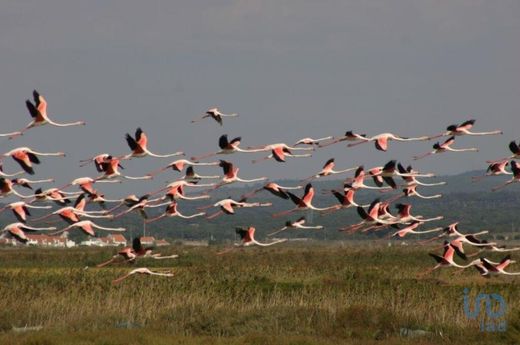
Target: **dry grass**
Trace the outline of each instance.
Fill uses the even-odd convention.
[[[351,246],[286,246],[277,248],[238,250],[222,256],[214,255],[220,248],[196,248],[170,247],[160,251],[182,254],[175,262],[144,260],[138,265],[152,267],[173,266],[176,276],[172,278],[152,277],[134,277],[114,287],[110,281],[129,270],[125,265],[100,269],[89,268],[111,256],[114,249],[79,249],[69,250],[11,249],[0,252],[0,344],[166,344],[172,341],[183,344],[302,344],[373,343],[398,344],[405,343],[434,344],[458,341],[464,343],[520,343],[520,286],[515,278],[483,279],[472,270],[456,276],[447,271],[422,279],[416,279],[416,274],[434,263],[425,254],[425,248],[406,248],[371,246],[367,251]],[[477,323],[466,318],[461,307],[464,287],[471,288],[473,294],[484,292],[502,294],[508,303],[508,331],[503,334],[479,332]],[[399,337],[400,328],[429,330],[433,335],[412,339]],[[25,326],[43,325],[44,331],[14,335],[11,328]]]

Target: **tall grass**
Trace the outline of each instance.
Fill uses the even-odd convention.
[[[173,261],[141,260],[137,266],[158,267],[172,267],[176,275],[172,278],[135,276],[116,286],[111,286],[111,281],[129,270],[128,266],[118,266],[99,269],[92,267],[114,254],[112,249],[12,249],[0,251],[0,332],[0,342],[27,343],[46,339],[53,343],[60,343],[88,333],[97,345],[96,335],[113,334],[113,343],[130,343],[120,339],[137,339],[131,335],[135,330],[144,336],[142,344],[161,335],[203,343],[208,339],[228,339],[229,343],[243,343],[252,339],[265,343],[353,343],[357,341],[414,342],[418,339],[399,338],[400,328],[429,330],[432,335],[419,338],[424,344],[460,341],[464,343],[516,343],[520,334],[520,286],[517,279],[505,277],[487,281],[472,270],[454,276],[447,270],[422,279],[415,278],[418,273],[434,264],[425,254],[425,248],[364,246],[289,246],[274,248],[250,248],[234,251],[222,256],[214,255],[220,248],[193,248],[177,247],[161,248],[161,253],[180,253],[180,258]],[[471,288],[472,293],[500,293],[508,303],[508,331],[504,334],[478,332],[478,323],[465,317],[462,306],[462,292],[465,287]],[[10,329],[25,326],[43,325],[45,331],[15,336]]]

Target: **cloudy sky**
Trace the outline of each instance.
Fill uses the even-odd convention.
[[[480,152],[432,157],[416,164],[418,168],[443,174],[485,168],[485,160],[508,155],[507,143],[520,135],[520,2],[513,0],[488,1],[484,0],[367,0],[307,1],[303,0],[249,1],[68,1],[0,1],[0,92],[2,132],[19,129],[31,120],[23,103],[35,87],[48,99],[50,116],[61,122],[81,119],[87,121],[87,127],[57,128],[36,128],[14,142],[0,140],[0,152],[18,146],[29,146],[42,150],[65,150],[69,155],[66,159],[47,158],[37,170],[39,178],[54,175],[63,182],[76,177],[96,174],[93,168],[79,168],[76,161],[100,152],[119,154],[127,151],[124,134],[140,126],[148,133],[150,149],[161,153],[183,150],[192,155],[215,150],[219,135],[242,136],[243,146],[280,142],[293,142],[303,136],[340,135],[350,129],[373,135],[388,131],[407,136],[434,134],[451,124],[477,118],[476,130],[504,129],[504,136],[458,138],[457,147],[480,147]],[[392,158],[408,163],[411,156],[429,150],[433,143],[392,143],[388,153],[382,153],[367,145],[349,149],[339,145],[318,151],[311,159],[296,159],[281,165],[270,160],[254,166],[249,163],[253,156],[243,154],[227,157],[240,166],[243,177],[306,177],[321,166],[327,158],[336,157],[338,168],[362,164],[368,166],[379,165]],[[211,120],[191,125],[190,120],[211,106],[219,106],[224,112],[240,112],[240,118],[227,120],[222,128]],[[147,172],[171,161],[145,158],[125,163],[127,174],[134,175]],[[17,167],[10,161],[5,163],[7,171]]]

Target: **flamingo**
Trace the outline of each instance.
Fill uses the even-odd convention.
[[[169,271],[162,272],[154,271],[149,270],[151,269],[145,268],[137,268],[122,276],[112,281],[113,286],[114,285],[118,284],[125,279],[126,279],[131,276],[137,274],[152,275],[170,277],[174,276],[174,274]]]
[[[156,217],[145,221],[146,223],[150,223],[156,221],[165,217],[177,217],[185,219],[190,219],[201,216],[205,215],[205,212],[200,212],[189,216],[181,214],[177,209],[177,205],[178,205],[176,201],[172,201],[167,207],[165,211],[162,215]]]
[[[479,152],[478,148],[468,148],[456,149],[451,147],[452,143],[453,145],[455,141],[455,136],[451,136],[451,137],[441,144],[438,142],[433,145],[434,150],[417,156],[414,156],[413,160],[418,160],[424,158],[428,156],[445,152],[449,151],[454,152]]]
[[[412,138],[399,136],[392,133],[383,133],[376,135],[369,138],[363,137],[359,137],[360,142],[351,143],[346,146],[353,147],[361,144],[366,143],[373,141],[375,142],[375,146],[378,150],[386,152],[388,148],[388,144],[390,140],[407,142],[412,141],[425,141],[431,139],[427,136],[416,137]]]
[[[148,203],[151,202],[159,200],[160,199],[150,200],[149,199],[149,195],[144,195],[141,197],[132,205],[126,210],[114,216],[113,219],[115,219],[127,214],[137,209],[140,214],[145,220],[149,218],[145,211],[145,208],[151,208],[160,207],[165,205],[165,203],[153,205],[149,205]]]
[[[303,181],[305,181],[316,178],[333,175],[335,174],[339,174],[351,171],[359,169],[358,168],[358,166],[355,167],[342,170],[336,170],[338,171],[333,170],[335,166],[335,159],[331,157],[324,165],[322,169],[319,173],[308,178]]]
[[[113,216],[105,214],[101,215],[97,215],[100,213],[106,213],[106,211],[85,211],[84,208],[86,203],[84,193],[76,199],[74,206],[69,206],[63,207],[49,214],[39,218],[33,220],[36,221],[41,221],[51,217],[57,215],[69,224],[73,224],[79,222],[82,216],[89,218],[113,218]]]
[[[29,112],[32,118],[32,120],[25,128],[20,131],[15,133],[11,138],[21,135],[26,131],[34,127],[42,126],[46,124],[58,127],[64,127],[82,125],[87,124],[83,121],[78,121],[70,123],[57,123],[53,121],[48,117],[47,112],[47,103],[44,97],[39,94],[35,89],[33,92],[34,105],[30,100],[26,100],[26,105]]]
[[[238,201],[233,200],[229,196],[229,198],[221,200],[218,202],[210,206],[209,207],[213,206],[214,207],[219,207],[220,211],[206,217],[206,219],[213,219],[224,213],[230,215],[235,215],[235,208],[240,208],[263,207],[267,207],[272,205],[272,203],[261,203],[257,202],[253,203],[247,203],[245,198],[243,198]]]
[[[506,168],[509,164],[508,160],[500,162],[492,163],[488,166],[485,175],[479,176],[473,176],[472,178],[473,182],[475,182],[479,181],[484,178],[490,176],[509,175],[513,175],[513,173],[506,170]]]
[[[418,180],[417,179],[416,177],[418,173],[414,170],[413,169],[411,165],[410,165],[406,168],[400,163],[398,163],[398,170],[402,179],[409,185],[431,186],[437,186],[444,185],[447,183],[445,182],[429,183],[425,183]]]
[[[185,156],[184,152],[177,152],[163,155],[150,152],[147,147],[147,136],[141,128],[137,128],[135,134],[135,139],[128,132],[125,137],[128,145],[133,152],[121,158],[124,159],[129,159],[133,158],[149,156],[159,158],[164,158],[176,156]]]
[[[95,193],[97,194],[88,194],[90,202],[97,203],[101,206],[101,208],[105,209],[106,207],[105,203],[120,203],[124,202],[124,199],[118,199],[114,200],[106,199],[103,194]]]
[[[380,213],[385,209],[381,207],[384,204],[379,199],[375,199],[370,205],[367,212],[363,207],[358,206],[357,209],[358,215],[362,218],[362,222],[345,227],[339,229],[339,231],[352,233],[360,229],[364,226],[369,226],[366,230],[370,229],[374,227],[384,226],[396,223],[392,220],[387,220],[380,218]]]
[[[222,126],[223,124],[223,117],[236,117],[240,116],[236,113],[228,114],[221,113],[218,108],[214,108],[208,109],[204,115],[201,118],[192,120],[191,123],[193,123],[198,122],[206,118],[210,117],[212,118]]]
[[[34,196],[29,196],[23,195],[17,192],[13,187],[15,185],[20,185],[27,188],[31,189],[31,187],[26,184],[19,183],[17,179],[12,180],[2,177],[0,177],[0,198],[6,197],[7,196],[11,194],[13,194],[21,198],[26,199],[33,197]]]
[[[308,151],[310,150],[314,150],[314,148],[309,148],[291,147],[284,143],[278,143],[255,148],[247,148],[252,150],[249,152],[258,152],[271,151],[271,154],[265,157],[258,159],[252,160],[253,164],[257,163],[261,161],[273,158],[278,162],[286,162],[286,157],[299,158],[309,157],[313,154],[293,154],[291,150],[304,150]]]
[[[72,196],[79,195],[83,192],[66,192],[61,190],[57,188],[51,188],[44,191],[40,188],[35,191],[34,197],[36,198],[33,200],[44,201],[52,201],[60,205],[65,205],[71,202],[67,197],[67,195]]]
[[[495,186],[497,187],[492,188],[492,191],[496,191],[505,187],[513,183],[515,183],[520,182],[520,166],[516,161],[512,160],[510,164],[511,164],[512,174],[513,172],[513,177],[509,180],[501,185]]]
[[[305,187],[304,193],[301,198],[287,191],[286,193],[288,194],[291,200],[296,206],[296,207],[290,210],[281,212],[279,213],[273,214],[273,217],[277,217],[289,214],[295,211],[307,210],[309,209],[319,211],[325,211],[337,208],[337,206],[335,205],[329,207],[321,208],[316,207],[312,205],[312,201],[314,197],[315,192],[314,188],[310,182]]]
[[[157,259],[169,259],[178,258],[178,255],[163,256],[160,253],[152,254],[153,247],[143,247],[139,237],[133,238],[132,246],[125,247],[121,250],[109,260],[100,264],[96,265],[97,269],[108,265],[114,262],[120,257],[124,258],[124,262],[135,263],[136,259],[139,257]]]
[[[494,264],[487,259],[486,258],[482,258],[480,259],[483,266],[488,270],[487,274],[492,275],[496,275],[500,274],[505,275],[520,275],[520,272],[509,272],[505,271],[505,267],[506,268],[513,262],[511,259],[510,255],[509,255],[504,258],[501,261],[498,265]]]
[[[472,264],[466,265],[461,265],[457,264],[454,260],[454,254],[456,253],[457,255],[465,260],[467,259],[464,253],[460,252],[459,249],[453,246],[447,241],[445,241],[444,246],[444,252],[443,257],[433,253],[428,253],[437,263],[437,265],[427,270],[420,275],[421,276],[428,274],[437,269],[443,267],[449,267],[464,268],[472,266]]]
[[[246,153],[255,152],[260,152],[260,149],[243,149],[239,147],[241,141],[241,137],[237,137],[229,141],[227,134],[223,134],[225,135],[220,136],[218,144],[221,150],[216,152],[210,153],[205,154],[197,157],[191,157],[191,160],[196,161],[207,158],[217,155],[227,154],[231,154],[237,152],[242,152]]]
[[[507,246],[499,246],[495,244],[495,245],[484,246],[480,247],[478,251],[472,254],[466,256],[470,257],[475,256],[479,254],[484,251],[500,252],[500,253],[504,252],[508,252],[519,251],[520,247],[510,248],[505,247]]]
[[[408,197],[415,196],[416,196],[423,199],[433,199],[442,197],[442,194],[431,195],[427,196],[421,194],[416,190],[418,185],[416,184],[407,184],[403,190],[404,196]]]
[[[218,166],[220,162],[215,162],[203,163],[195,162],[188,160],[184,159],[180,159],[173,162],[164,167],[146,174],[150,176],[155,176],[164,171],[170,168],[176,171],[180,172],[185,168],[183,167],[188,166],[188,168],[192,166]]]
[[[286,222],[284,227],[278,230],[267,235],[268,236],[272,236],[276,234],[286,230],[290,228],[295,229],[323,229],[324,227],[320,225],[314,226],[309,226],[303,225],[306,223],[306,219],[304,215],[297,220],[295,221],[288,221]]]
[[[243,196],[244,197],[248,198],[264,190],[265,190],[276,196],[286,200],[289,199],[289,195],[284,191],[287,190],[294,190],[304,188],[301,186],[287,187],[278,185],[278,184],[273,182],[269,182],[261,188],[257,189],[250,193]]]
[[[184,191],[184,187],[196,187],[200,188],[207,187],[211,187],[215,186],[215,183],[207,184],[199,184],[191,183],[185,180],[179,180],[168,184],[167,186],[156,191],[149,193],[149,195],[154,195],[164,190],[168,190],[165,196],[156,200],[163,200],[167,197],[169,197],[171,201],[177,199],[192,200],[207,199],[211,197],[206,194],[198,196],[190,197],[185,196]]]
[[[336,190],[330,190],[330,191],[333,195],[339,202],[335,209],[331,209],[331,211],[339,210],[340,209],[344,209],[361,206],[363,207],[367,207],[370,205],[361,205],[357,204],[354,200],[355,192],[356,194],[356,189],[352,188],[350,184],[345,184],[343,193],[340,192]]]
[[[255,240],[254,235],[256,230],[254,227],[250,226],[246,229],[241,227],[236,228],[236,232],[240,237],[242,241],[243,242],[239,245],[245,247],[247,246],[256,245],[264,247],[269,246],[287,241],[287,239],[281,239],[268,243],[261,243]]]
[[[496,163],[506,161],[510,159],[520,158],[520,145],[518,144],[517,144],[514,140],[509,143],[509,149],[513,154],[513,155],[499,159],[500,160],[491,161],[487,161],[487,163]]]
[[[32,227],[20,222],[15,223],[11,223],[3,228],[2,232],[7,232],[17,240],[23,243],[27,243],[28,239],[26,236],[25,232],[36,231],[51,231],[57,229],[54,227]]]
[[[34,175],[34,170],[31,164],[40,164],[40,159],[36,156],[60,156],[64,157],[66,153],[60,152],[48,153],[44,153],[35,151],[28,147],[21,147],[11,150],[1,156],[6,157],[11,156],[22,168],[26,172],[31,175]]]
[[[355,190],[362,189],[383,190],[388,189],[392,189],[392,187],[384,187],[382,186],[382,182],[379,181],[380,177],[374,178],[377,176],[373,176],[374,180],[377,184],[381,185],[376,187],[367,185],[363,182],[366,176],[363,166],[359,166],[356,171],[355,174],[352,184],[345,184],[346,187],[351,188]]]
[[[475,233],[467,234],[462,234],[459,230],[458,225],[459,227],[459,222],[455,222],[451,224],[450,224],[443,229],[443,233],[442,234],[424,242],[423,243],[423,244],[431,241],[439,239],[445,236],[452,237],[457,237],[457,238],[470,236],[474,237],[485,234],[490,233],[487,230]]]
[[[185,176],[182,177],[185,181],[190,183],[195,184],[199,183],[201,179],[217,179],[221,177],[217,175],[205,175],[207,176],[197,174],[194,170],[193,166],[188,166],[190,167],[187,167]],[[218,166],[218,161],[217,164]]]
[[[366,139],[367,134],[361,134],[355,133],[351,130],[346,132],[344,136],[337,138],[333,138],[333,140],[327,143],[318,145],[321,148],[326,147],[339,142],[346,141],[356,141]]]
[[[123,175],[119,172],[119,168],[123,168],[120,164],[120,159],[110,156],[106,157],[105,162],[101,163],[103,174],[99,176],[95,179],[97,181],[110,179],[115,178],[120,176],[126,179],[133,180],[145,180],[153,178],[150,176],[134,177]]]
[[[19,222],[24,223],[27,221],[27,216],[31,216],[29,209],[49,209],[52,207],[50,206],[38,206],[30,205],[30,204],[23,201],[17,201],[19,202],[14,202],[7,205],[1,208],[0,207],[0,212],[1,212],[7,209],[10,209],[13,213]]]
[[[326,137],[315,139],[309,137],[303,138],[297,141],[293,146],[304,145],[314,146],[313,145],[319,146],[322,141],[333,139],[333,136],[328,136]]]
[[[97,171],[99,172],[103,172],[103,163],[106,163],[113,156],[107,153],[102,153],[95,156],[91,157],[87,159],[80,160],[80,167],[83,167],[91,163],[94,163]]]
[[[223,169],[224,175],[220,183],[216,184],[213,188],[214,189],[220,188],[222,186],[236,182],[250,183],[255,182],[264,181],[268,179],[267,177],[262,177],[251,179],[243,179],[238,176],[239,168],[234,166],[232,163],[224,160],[220,160],[219,166]]]
[[[408,223],[414,221],[427,222],[441,220],[445,217],[440,216],[429,218],[425,218],[422,216],[415,216],[411,215],[411,209],[412,205],[408,204],[402,204],[400,203],[395,205],[396,209],[398,210],[398,214],[397,218],[400,223]]]
[[[81,177],[75,179],[68,184],[58,189],[64,189],[68,187],[69,186],[77,186],[81,189],[80,190],[89,195],[99,194],[98,193],[93,187],[93,184],[97,182],[102,183],[119,183],[122,181],[116,180],[98,180],[88,177]]]
[[[425,222],[422,221],[412,221],[411,224],[401,229],[396,224],[395,226],[398,230],[392,234],[390,234],[387,238],[395,237],[402,238],[409,234],[423,234],[441,231],[444,228],[440,227],[435,228],[428,230],[421,231],[417,231],[415,230]]]
[[[408,171],[402,171],[398,164],[396,160],[391,160],[382,167],[375,167],[369,170],[369,174],[373,179],[375,183],[378,187],[382,187],[384,181],[393,189],[397,188],[397,185],[392,177],[398,176],[403,177],[431,177],[436,176],[432,173],[425,173],[421,174],[412,170]]]
[[[88,235],[94,237],[96,236],[94,229],[117,232],[122,232],[126,231],[126,229],[121,227],[115,228],[106,227],[100,226],[89,220],[84,220],[82,221],[78,221],[55,233],[53,234],[57,234],[62,233],[71,229],[78,228]]]
[[[503,134],[502,130],[498,130],[487,132],[470,132],[471,128],[475,125],[476,120],[473,119],[466,121],[459,125],[458,124],[454,124],[447,127],[446,131],[436,135],[429,138],[434,139],[443,136],[455,136],[468,135],[475,136],[492,135]]]

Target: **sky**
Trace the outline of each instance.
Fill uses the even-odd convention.
[[[78,160],[103,152],[118,154],[129,152],[123,136],[140,126],[149,135],[149,150],[165,153],[183,150],[190,156],[216,150],[219,135],[241,136],[243,147],[279,142],[293,143],[301,137],[339,136],[349,129],[373,135],[383,132],[391,132],[405,136],[431,135],[470,118],[477,119],[474,131],[504,129],[503,136],[457,138],[456,147],[479,147],[480,153],[447,154],[428,158],[415,164],[417,169],[443,174],[453,174],[486,167],[486,160],[509,155],[507,144],[520,136],[520,2],[513,0],[490,1],[482,0],[358,0],[318,1],[292,0],[260,1],[67,1],[0,1],[0,71],[1,133],[21,129],[31,120],[24,103],[35,88],[47,98],[49,116],[59,122],[86,120],[86,127],[53,128],[47,127],[33,129],[15,141],[0,139],[0,151],[5,152],[17,146],[29,146],[40,151],[66,151],[65,159],[47,157],[37,169],[37,177],[55,176],[61,185],[76,177],[97,175],[93,167],[79,168]],[[409,164],[413,155],[430,150],[433,142],[392,143],[387,153],[378,152],[372,144],[347,149],[343,143],[315,152],[312,158],[290,160],[284,164],[268,161],[253,165],[249,161],[262,155],[239,154],[225,157],[239,166],[242,177],[304,178],[318,171],[327,159],[335,157],[338,169],[363,164],[370,168],[395,158]],[[128,175],[140,175],[169,163],[172,159],[142,158],[123,163]],[[237,112],[241,117],[225,120],[223,128],[210,119],[193,125],[189,121],[214,105],[226,112]],[[148,190],[151,182],[132,182],[121,194]],[[13,161],[5,161],[7,172],[18,168]],[[169,171],[158,184],[178,176]],[[201,173],[219,172],[207,167]]]

